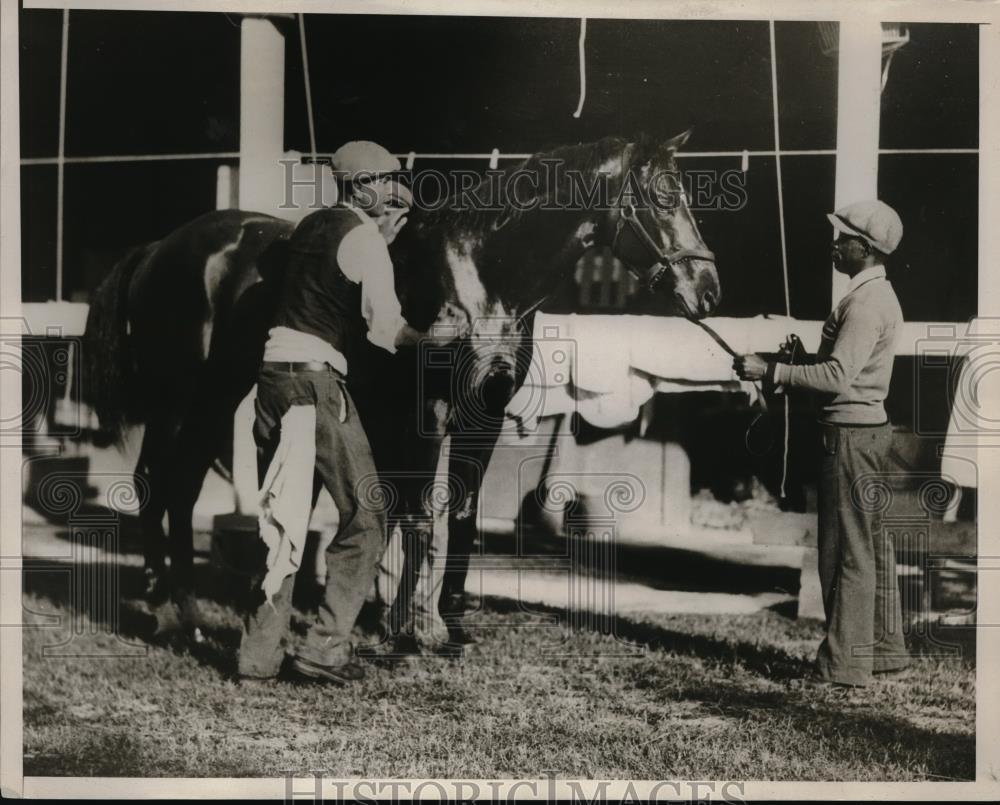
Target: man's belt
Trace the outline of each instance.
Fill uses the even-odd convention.
[[[290,372],[324,372],[328,371],[338,373],[336,369],[327,362],[317,361],[289,362],[280,361],[263,361],[263,367]]]

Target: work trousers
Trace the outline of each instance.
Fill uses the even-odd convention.
[[[341,375],[334,371],[290,371],[265,364],[259,375],[255,411],[254,436],[258,452],[258,472],[261,483],[279,443],[281,418],[293,404],[316,405],[316,458],[313,493],[313,507],[323,485],[330,494],[340,514],[338,531],[326,550],[327,576],[324,596],[299,648],[296,656],[323,665],[336,666],[351,659],[350,635],[373,579],[386,542],[385,514],[378,495],[364,492],[377,486],[376,471],[367,437]],[[295,578],[294,573],[286,578],[275,598],[266,602],[260,592],[245,618],[239,660],[240,674],[267,678],[277,673],[283,660]]]
[[[820,576],[826,622],[826,634],[817,654],[817,670],[823,679],[843,684],[864,685],[870,681],[872,672],[900,669],[909,664],[904,638],[893,541],[880,522],[892,491],[885,472],[892,438],[891,425],[857,426],[823,424],[823,455],[818,499],[819,519],[818,550]]]

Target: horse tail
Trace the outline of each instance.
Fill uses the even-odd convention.
[[[146,252],[146,245],[129,250],[91,295],[85,330],[82,341],[81,382],[80,390],[83,401],[91,406],[97,414],[102,430],[107,431],[119,446],[123,441],[126,428],[133,418],[130,401],[132,395],[130,385],[133,373],[132,358],[128,340],[128,290],[134,272]]]

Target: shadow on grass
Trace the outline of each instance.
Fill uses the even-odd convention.
[[[120,512],[99,504],[84,502],[77,504],[71,513],[54,510],[40,502],[36,496],[27,495],[24,502],[36,515],[40,515],[50,525],[64,527],[54,529],[51,533],[57,540],[71,544],[69,529],[72,525],[81,528],[106,528],[109,524],[114,524],[115,540],[115,548],[119,553],[143,555],[144,549],[143,532],[139,517],[133,514]]]
[[[199,643],[187,640],[180,631],[157,632],[157,621],[144,602],[145,577],[142,568],[134,565],[94,563],[64,560],[25,558],[23,564],[23,593],[44,599],[75,616],[83,616],[110,635],[116,635],[127,640],[137,640],[156,646],[168,646],[187,651],[201,664],[213,667],[225,675],[231,675],[235,669],[233,652],[240,639],[240,630],[209,619],[200,626],[206,641]],[[209,591],[209,595],[200,597],[226,607],[234,605],[233,597],[225,595],[225,586],[219,583],[218,573],[211,566],[203,564],[195,567],[196,584],[199,591]],[[117,600],[110,600],[97,589],[87,590],[88,579],[90,583],[106,585],[106,590],[112,595],[117,591]],[[26,623],[38,618],[39,624],[52,613],[26,613]]]
[[[45,598],[62,608],[76,612],[124,637],[137,638],[155,645],[186,645],[173,636],[155,634],[156,621],[143,604],[145,580],[141,566],[120,564],[113,565],[119,600],[110,602],[97,595],[81,595],[79,589],[74,591],[73,574],[79,579],[107,578],[108,565],[48,559],[24,559],[24,591]],[[811,661],[793,655],[773,644],[672,629],[649,621],[617,616],[611,619],[581,619],[593,624],[592,632],[602,631],[627,645],[694,656],[704,660],[721,663],[738,663],[758,674],[775,681],[797,680],[811,673]],[[920,656],[960,659],[964,666],[975,666],[975,628],[924,627],[907,637],[911,652]],[[224,572],[205,562],[195,566],[196,586],[200,597],[224,609],[240,611],[246,604],[248,580]],[[229,675],[233,670],[233,658],[241,630],[209,618],[201,627],[207,639],[203,644],[186,644],[188,651],[200,662]],[[512,598],[486,596],[481,605],[496,614],[536,614],[568,627],[568,612],[564,608],[538,603],[527,604]],[[318,604],[317,591],[302,576],[296,586],[295,601],[297,611],[308,613]],[[791,618],[795,602],[783,602],[769,615],[795,628],[799,628]],[[363,625],[374,619],[369,605],[358,620]],[[292,631],[302,626],[293,619]]]
[[[619,615],[612,619],[608,630],[613,638],[625,643],[650,649],[692,655],[708,661],[731,662],[738,660],[747,667],[765,676],[779,680],[800,678],[810,671],[811,664],[791,655],[777,647],[753,643],[743,640],[731,640],[670,629],[647,621],[638,621]],[[480,604],[489,611],[501,614],[524,613],[544,616],[566,624],[567,609],[532,602],[529,606],[518,600],[485,595]]]
[[[936,729],[926,729],[895,715],[874,699],[876,691],[844,694],[839,689],[825,690],[807,689],[754,690],[735,684],[717,684],[685,689],[685,698],[696,700],[720,715],[739,720],[759,720],[773,712],[773,717],[809,725],[808,730],[813,735],[835,736],[836,750],[843,761],[853,761],[863,768],[890,751],[897,756],[897,763],[926,764],[926,775],[932,779],[975,780],[976,735]]]
[[[616,581],[636,583],[658,590],[751,594],[778,591],[796,592],[799,586],[800,569],[777,565],[754,564],[665,545],[641,545],[619,542],[614,553]],[[488,533],[483,535],[482,552],[488,556],[510,556],[513,562],[524,560],[536,563],[538,559],[586,555],[593,542],[583,537],[554,534],[540,528],[526,529],[520,540],[513,534]],[[577,571],[586,574],[588,568],[578,564]]]
[[[672,652],[723,666],[739,664],[770,681],[784,684],[763,689],[741,680],[722,679],[715,670],[712,680],[681,686],[680,699],[699,702],[705,710],[736,721],[786,720],[796,724],[808,724],[810,732],[818,737],[836,735],[838,755],[847,755],[863,769],[885,753],[905,754],[913,765],[926,767],[930,779],[963,780],[975,779],[975,736],[941,729],[925,729],[890,711],[892,705],[880,701],[878,681],[869,689],[858,691],[804,685],[801,681],[811,673],[813,663],[783,651],[781,647],[682,631],[619,616],[615,619],[614,637],[657,651]],[[510,599],[489,596],[481,599],[482,611],[503,614],[528,614],[564,618],[566,612],[556,607],[533,604],[529,607]],[[939,634],[937,643],[921,638],[910,641],[912,654],[925,656],[944,639]],[[638,679],[635,686],[655,692],[657,682]],[[959,637],[969,640],[967,629]]]
[[[827,691],[805,689],[788,683],[809,671],[809,663],[771,644],[686,631],[647,621],[618,617],[613,635],[627,642],[661,652],[689,655],[705,662],[705,666],[686,664],[682,670],[663,656],[663,673],[624,677],[624,683],[652,697],[664,694],[659,685],[678,674],[679,685],[671,683],[665,695],[693,702],[732,721],[734,729],[755,730],[762,724],[770,725],[760,734],[767,736],[785,722],[799,725],[809,746],[788,746],[789,755],[797,757],[815,744],[816,751],[834,756],[838,763],[847,759],[863,770],[888,761],[914,770],[914,778],[973,779],[976,738],[944,729],[926,729],[898,715],[907,701],[885,702],[876,691],[863,693],[858,700],[841,699]],[[67,573],[72,571],[69,563],[26,561],[24,591],[110,627],[107,609],[72,594]],[[186,646],[190,658],[225,675],[231,674],[239,632],[217,615],[215,625],[206,626],[206,643]],[[134,599],[142,595],[141,567],[119,566],[121,602],[116,627],[122,635],[148,639],[149,617],[142,614]],[[500,615],[527,614],[564,621],[566,613],[562,608],[533,604],[529,607],[513,599],[486,597],[481,601],[483,612]],[[212,589],[213,569],[199,567],[199,590]],[[759,684],[730,670],[738,665],[777,685]],[[137,749],[122,744],[116,750],[124,754]],[[726,623],[725,619],[705,618],[705,624]],[[137,756],[134,761],[139,768],[147,759]],[[779,615],[764,616],[780,623]],[[97,566],[82,566],[87,573]],[[906,710],[906,716],[920,715]]]

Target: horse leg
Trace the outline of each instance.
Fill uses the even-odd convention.
[[[448,474],[462,498],[450,507],[448,526],[448,553],[438,610],[448,623],[452,638],[457,642],[471,642],[471,638],[462,628],[457,619],[467,610],[465,593],[470,560],[478,534],[477,521],[479,498],[485,473],[499,434],[499,420],[494,428],[481,428],[473,434],[452,433],[448,467]]]
[[[436,612],[425,612],[426,584],[431,578],[426,575],[432,555],[434,532],[433,486],[444,434],[444,423],[447,412],[444,406],[428,403],[425,411],[438,426],[422,433],[408,432],[397,446],[397,456],[391,473],[387,476],[395,486],[393,493],[396,503],[390,515],[390,535],[398,525],[401,539],[392,538],[379,566],[379,586],[387,630],[391,636],[404,633],[418,642],[422,638],[430,642],[439,642],[435,627]]]
[[[169,466],[170,444],[176,429],[168,419],[158,418],[147,422],[143,436],[140,454],[134,473],[134,482],[139,493],[140,500],[145,499],[141,505],[139,515],[144,547],[145,598],[157,621],[157,632],[163,629],[165,620],[170,620],[165,606],[170,596],[169,580],[166,570],[167,538],[163,525],[163,518],[167,508],[169,481]]]
[[[166,537],[162,520],[166,510],[165,474],[163,470],[163,422],[151,421],[145,425],[139,456],[133,472],[133,480],[140,506],[138,515],[142,533],[144,553],[144,568],[147,584],[147,599],[165,590],[166,550]]]
[[[171,595],[180,612],[182,625],[197,641],[200,637],[198,626],[201,618],[195,595],[193,528],[193,512],[209,469],[220,448],[222,437],[229,431],[235,406],[228,406],[216,396],[209,395],[200,406],[196,406],[184,421],[178,433],[171,464],[170,483],[167,494],[167,506],[171,568]]]

